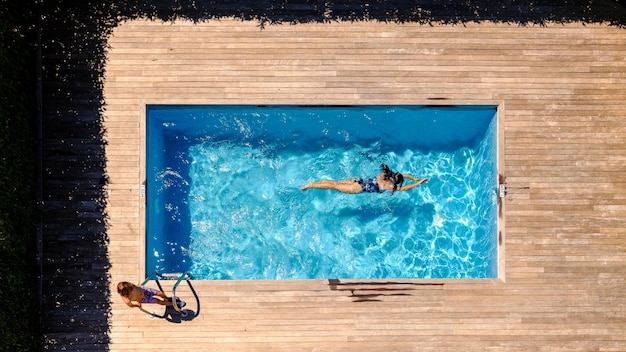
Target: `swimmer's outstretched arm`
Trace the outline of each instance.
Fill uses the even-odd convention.
[[[405,191],[413,188],[423,183],[428,181],[428,178],[417,178],[409,174],[403,174],[403,177],[417,182],[404,186],[400,187],[398,190]]]

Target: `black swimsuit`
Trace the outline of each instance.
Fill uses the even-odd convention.
[[[358,178],[354,181],[357,182],[361,187],[363,192],[374,193],[383,193],[380,189],[376,178],[370,178],[365,180],[361,178]]]

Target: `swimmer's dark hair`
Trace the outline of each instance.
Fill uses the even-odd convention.
[[[398,172],[392,172],[387,165],[383,163],[381,166],[382,170],[384,174],[384,179],[389,180],[393,185],[392,196],[398,188],[402,187],[403,181],[404,183],[404,178],[402,174]]]

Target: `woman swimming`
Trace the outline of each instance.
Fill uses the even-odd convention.
[[[408,174],[403,174],[390,170],[386,164],[382,164],[382,171],[377,177],[366,179],[358,178],[354,178],[343,180],[324,180],[309,182],[300,189],[303,191],[311,188],[324,189],[329,189],[345,193],[353,194],[366,192],[369,193],[381,193],[386,190],[391,190],[392,194],[396,191],[405,191],[415,187],[420,184],[426,182],[428,178],[417,178]],[[405,178],[416,181],[405,186],[403,184]]]

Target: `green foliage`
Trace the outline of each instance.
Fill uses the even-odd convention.
[[[34,193],[36,184],[34,142],[32,126],[35,114],[35,95],[33,71],[34,63],[34,17],[32,13],[33,3],[0,0],[0,299],[2,303],[0,310],[0,351],[31,351],[38,348],[38,308],[36,295],[37,287],[35,261],[35,230]]]

